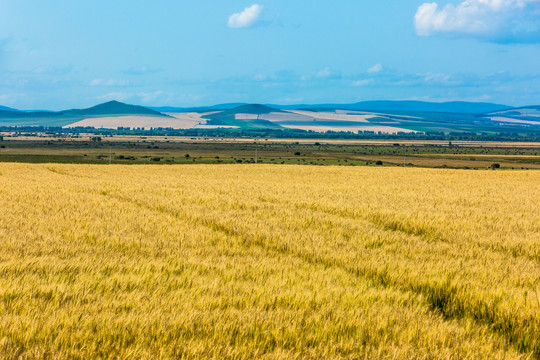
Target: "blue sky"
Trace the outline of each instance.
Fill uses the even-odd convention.
[[[439,0],[432,2],[409,0],[342,0],[338,2],[326,0],[187,1],[177,0],[92,0],[0,0],[0,105],[26,109],[59,109],[89,106],[112,99],[143,105],[195,106],[229,102],[290,103],[343,103],[381,99],[411,99],[433,101],[486,101],[515,105],[540,104],[540,0]]]

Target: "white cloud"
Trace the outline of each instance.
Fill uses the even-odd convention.
[[[14,106],[17,104],[21,104],[25,102],[28,102],[29,98],[26,94],[3,94],[1,95],[0,96],[0,105],[5,106]]]
[[[130,94],[118,92],[110,92],[112,93],[105,94],[101,96],[95,97],[99,100],[108,101],[115,100],[120,101],[124,101],[132,96]]]
[[[263,6],[256,4],[252,5],[252,6],[245,8],[242,12],[233,14],[229,17],[228,22],[228,26],[231,28],[242,28],[249,27],[255,24],[259,18],[261,13],[263,9]]]
[[[372,83],[374,81],[371,79],[365,79],[363,80],[358,80],[353,82],[353,86],[361,87],[366,86]]]
[[[49,65],[45,66],[41,66],[37,68],[36,68],[32,71],[37,74],[50,75],[63,75],[67,74],[72,70],[72,66],[54,66]]]
[[[443,73],[427,73],[425,74],[415,74],[420,78],[422,78],[424,83],[436,86],[458,86],[463,84],[463,81],[459,79],[453,77],[452,75]]]
[[[142,92],[137,95],[141,98],[141,101],[145,103],[149,103],[155,101],[159,98],[160,98],[163,93],[162,91],[157,91],[153,92]]]
[[[105,79],[97,78],[99,79],[95,79],[90,82],[90,86],[126,86],[130,84],[129,81],[124,80],[120,79]]]
[[[418,7],[415,17],[415,25],[417,34],[421,36],[428,36],[436,34],[444,34],[456,36],[470,36],[497,42],[540,42],[540,0],[466,0],[457,5],[449,4],[441,8],[437,2],[425,3]]]
[[[263,81],[267,79],[267,76],[263,74],[259,73],[253,76],[253,80],[259,81]]]
[[[381,64],[379,63],[375,65],[368,69],[368,73],[377,73],[381,71],[382,71],[383,68]]]
[[[329,67],[326,67],[318,72],[317,71],[316,77],[319,78],[326,78],[330,76],[332,74]]]

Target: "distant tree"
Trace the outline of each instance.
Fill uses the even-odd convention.
[[[379,160],[377,162],[376,160],[376,165],[380,165],[378,166],[383,165],[383,162]]]
[[[190,158],[190,155],[189,154],[185,154],[185,158],[188,159]]]
[[[492,164],[491,164],[490,168],[494,170],[494,169],[498,169],[500,168],[500,164],[498,163],[494,163]]]
[[[299,156],[302,154],[299,152],[295,152],[294,155]]]

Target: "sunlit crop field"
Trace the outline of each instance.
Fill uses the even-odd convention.
[[[138,359],[142,358],[329,359],[479,359],[538,358],[540,354],[540,171],[480,171],[398,168],[247,165],[118,165],[0,164],[0,358],[101,358]]]

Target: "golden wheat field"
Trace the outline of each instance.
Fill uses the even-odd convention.
[[[133,166],[0,164],[0,358],[55,359],[167,359],[174,358],[197,359],[532,359],[540,357],[540,171],[476,171],[399,168],[242,165]]]

